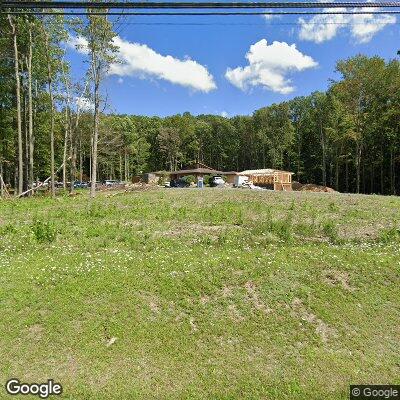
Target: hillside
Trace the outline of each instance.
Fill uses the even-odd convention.
[[[400,369],[398,354],[400,315],[399,285],[400,251],[400,198],[394,197],[297,192],[284,193],[227,189],[160,189],[125,193],[103,192],[90,204],[84,194],[75,197],[39,198],[0,202],[0,295],[1,313],[0,336],[0,383],[14,376],[29,382],[53,379],[63,385],[65,399],[347,399],[349,383],[399,383]]]

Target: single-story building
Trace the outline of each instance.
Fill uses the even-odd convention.
[[[246,170],[241,172],[231,171],[220,171],[212,168],[202,163],[198,162],[185,169],[170,172],[164,171],[159,171],[147,174],[144,174],[145,181],[151,183],[160,178],[168,176],[172,180],[184,177],[184,176],[193,175],[197,181],[207,175],[219,175],[225,177],[227,183],[234,185],[238,181],[243,180],[244,176],[255,185],[279,191],[292,191],[292,172],[285,171],[274,169],[266,169]]]
[[[295,173],[273,169],[258,169],[256,170],[246,170],[239,173],[240,176],[246,176],[254,185],[262,187],[270,188],[277,191],[292,191],[292,175]]]

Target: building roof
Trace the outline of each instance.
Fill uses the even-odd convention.
[[[194,168],[196,169],[179,170],[170,172],[170,174],[175,175],[194,174],[224,174],[224,172],[216,170],[205,168]]]
[[[246,170],[239,173],[239,175],[261,176],[265,175],[270,176],[277,172],[280,173],[285,173],[294,174],[291,172],[273,169],[256,169],[254,170]]]

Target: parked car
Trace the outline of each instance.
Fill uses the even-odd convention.
[[[116,186],[120,184],[120,182],[116,180],[106,180],[104,183],[106,187],[112,187]]]
[[[96,186],[101,186],[102,184],[102,182],[98,181],[96,181]],[[88,183],[88,187],[91,187],[92,183],[90,180]]]
[[[88,187],[88,183],[87,182],[79,181],[75,181],[74,184],[74,188],[86,188]]]
[[[225,183],[224,179],[220,176],[213,176],[210,181],[210,186],[212,187],[216,187],[220,186],[220,187],[225,185]]]
[[[190,183],[185,180],[181,178],[177,178],[179,179],[171,180],[170,183],[170,187],[181,188],[189,187],[190,185]]]

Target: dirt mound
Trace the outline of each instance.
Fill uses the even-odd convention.
[[[320,185],[312,184],[302,184],[298,182],[293,182],[292,187],[294,191],[303,191],[320,192],[324,192],[335,193],[337,192],[333,189],[329,187]]]

